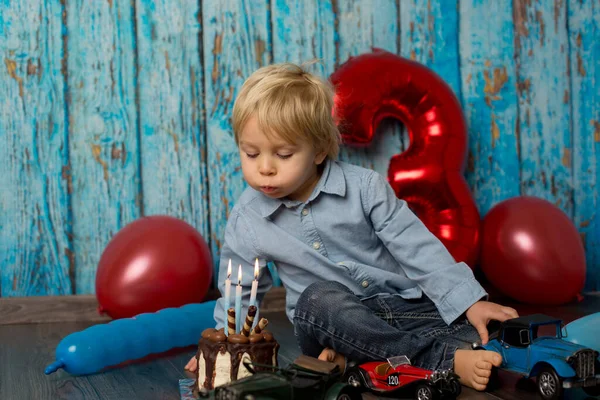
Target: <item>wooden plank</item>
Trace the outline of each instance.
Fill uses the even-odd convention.
[[[266,2],[253,2],[241,3],[232,0],[203,2],[202,12],[205,91],[205,105],[207,132],[208,169],[210,202],[211,249],[215,257],[215,270],[218,265],[221,244],[228,215],[235,202],[246,186],[242,178],[238,149],[235,144],[230,119],[235,96],[243,83],[256,69],[271,62],[270,51],[271,45],[268,27],[269,10]]]
[[[55,349],[62,338],[74,332],[81,331],[94,324],[87,322],[72,322],[57,324],[37,324],[4,326],[0,327],[0,341],[4,344],[0,348],[0,398],[41,399],[57,398],[66,399],[140,399],[156,398],[176,400],[180,398],[177,388],[178,380],[184,377],[183,370],[176,370],[171,361],[176,356],[165,353],[112,368],[102,372],[84,376],[73,376],[62,370],[48,376],[43,374],[43,370],[54,358]]]
[[[8,298],[0,299],[0,325],[43,323],[79,321],[110,322],[111,317],[98,314],[98,301],[94,295],[74,295],[72,296],[43,296]],[[266,293],[261,306],[261,311],[277,312],[285,310],[285,290],[281,287],[274,287]],[[210,289],[203,301],[209,301],[218,298],[220,294],[217,289]]]
[[[414,0],[400,2],[400,35],[401,39],[400,54],[403,56],[419,62],[429,67],[444,79],[460,99],[460,88],[461,90],[459,67],[458,36],[458,15],[457,2],[453,0],[428,0],[427,2]]]
[[[47,296],[21,297],[0,299],[0,325],[43,323],[80,321],[101,322],[107,322],[111,320],[109,316],[100,315],[97,310],[98,306],[98,302],[94,295],[74,295],[70,296]]]
[[[410,0],[399,3],[400,39],[400,55],[420,63],[430,68],[444,80],[451,88],[460,100],[460,77],[458,43],[458,17],[457,2],[448,0],[432,0],[426,1]]]
[[[369,0],[337,0],[336,5],[336,23],[338,40],[336,44],[336,67],[340,65],[350,57],[371,52],[373,48],[379,48],[398,54],[399,45],[398,6],[396,0],[377,0],[373,3]],[[377,129],[372,142],[368,147],[362,148],[347,146],[342,147],[340,154],[340,160],[375,170],[387,177],[389,162],[392,156],[405,150],[408,143],[402,129],[402,125],[399,121],[387,120],[382,122]]]
[[[208,215],[208,184],[207,179],[203,92],[203,71],[199,55],[201,34],[199,1],[191,0],[175,3],[163,0],[137,0],[136,5],[136,17],[138,60],[138,74],[142,176],[143,208],[145,215],[164,214],[182,219],[194,226],[209,241]]]
[[[73,252],[70,233],[71,221],[69,198],[70,180],[65,89],[62,5],[58,2],[41,0],[31,0],[24,2],[0,2],[0,97],[3,103],[0,112],[0,184],[2,191],[0,201],[0,292],[2,296],[60,295],[72,293]]]
[[[154,355],[141,360],[130,361],[125,365],[110,369],[100,374],[96,374],[85,377],[102,399],[123,399],[127,398],[138,399],[153,399],[180,400],[179,389],[179,379],[185,378],[183,367],[177,371],[171,360],[176,356],[170,355]]]
[[[600,2],[592,0],[578,1],[573,0],[568,2],[569,50],[572,109],[571,117],[573,138],[574,192],[574,221],[581,234],[586,249],[587,267],[586,290],[600,290],[600,215],[598,211],[598,191],[600,180],[600,69],[598,65],[600,58]]]
[[[519,106],[517,130],[519,137],[521,156],[521,180],[522,194],[543,198],[557,205],[571,217],[573,213],[572,148],[570,129],[569,84],[567,69],[568,56],[568,41],[566,17],[566,3],[560,0],[539,2],[531,2],[527,0],[514,0],[515,47],[518,96]]]
[[[273,42],[273,63],[289,62],[299,64],[315,60],[319,62],[308,66],[308,70],[322,77],[328,77],[333,71],[335,67],[334,20],[334,12],[331,0],[321,1],[309,1],[301,2],[290,0],[273,0],[271,5]]]
[[[96,393],[85,377],[78,378],[70,377],[66,372],[62,371],[47,377],[43,372],[46,366],[54,360],[55,347],[62,338],[72,332],[87,328],[91,323],[71,323],[56,324],[39,324],[0,326],[0,340],[3,344],[0,348],[0,398],[7,399],[48,399],[52,398],[85,399],[102,399],[106,398]],[[131,390],[128,394],[134,394]]]
[[[460,2],[460,62],[462,103],[469,129],[469,153],[467,167],[467,178],[482,217],[497,203],[520,194],[520,176],[518,148],[518,138],[516,134],[517,104],[515,64],[513,60],[514,48],[514,33],[511,7],[494,0],[470,0]],[[495,18],[487,18],[493,14]]]
[[[137,135],[138,129],[135,102],[135,45],[133,8],[129,2],[95,1],[78,0],[67,2],[68,57],[69,117],[69,147],[73,181],[72,185],[74,252],[76,271],[76,293],[81,294],[93,293],[96,267],[101,254],[112,235],[125,225],[139,216],[139,168]]]

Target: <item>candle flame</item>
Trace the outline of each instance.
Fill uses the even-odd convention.
[[[229,260],[227,274],[227,279],[230,279],[232,271],[232,263],[230,258]]]
[[[259,262],[257,257],[255,261],[254,277],[255,281],[258,277],[259,271]]]
[[[238,273],[238,285],[241,285],[242,277],[242,267],[240,263]]]

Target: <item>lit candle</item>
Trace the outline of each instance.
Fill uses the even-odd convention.
[[[231,281],[230,277],[231,277],[232,268],[231,259],[229,259],[227,274],[227,278],[225,281],[225,300],[224,298],[225,303],[224,307],[225,317],[225,321],[227,321],[227,313],[230,307],[230,299],[231,285]],[[228,336],[228,331],[226,328],[224,331],[226,336]]]
[[[239,265],[238,276],[238,284],[236,288],[235,306],[236,318],[236,333],[240,332],[241,326],[241,321],[240,323],[241,315],[241,311],[242,289],[241,283],[242,279],[242,269],[241,265]]]
[[[256,299],[258,282],[259,266],[259,262],[257,257],[255,263],[254,275],[254,279],[252,283],[251,292],[251,294],[249,306],[253,306],[252,305],[256,306]]]

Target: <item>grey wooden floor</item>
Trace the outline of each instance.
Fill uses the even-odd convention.
[[[184,365],[195,352],[194,347],[164,354],[92,375],[80,377],[74,377],[63,371],[47,376],[43,373],[45,366],[53,361],[55,348],[62,338],[73,332],[81,330],[97,322],[72,322],[26,323],[0,325],[0,400],[49,399],[118,399],[122,400],[135,399],[167,399],[180,400],[179,379],[192,377],[183,371]],[[508,374],[501,374],[502,384],[501,388],[491,393],[480,393],[467,389],[463,390],[460,399],[538,399],[533,386]],[[282,311],[263,314],[270,320],[269,328],[281,344],[280,357],[280,364],[284,365],[294,360],[300,354],[295,342],[291,325]],[[521,315],[538,311],[561,317],[568,321],[590,313],[600,311],[600,296],[587,296],[582,303],[564,307],[547,309],[526,307],[518,307]],[[580,390],[568,392],[566,399],[581,399],[586,398]],[[375,399],[370,395],[364,395],[365,399]]]

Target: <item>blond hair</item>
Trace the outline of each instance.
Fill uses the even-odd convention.
[[[339,151],[340,134],[333,117],[333,87],[327,82],[308,72],[301,66],[289,63],[283,63],[263,67],[254,72],[244,83],[236,99],[233,109],[233,127],[236,143],[238,143],[241,132],[250,118],[256,116],[259,128],[267,135],[275,134],[288,142],[296,144],[300,141],[309,141],[317,152],[325,152],[330,159],[336,159]]]

